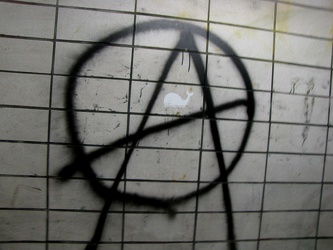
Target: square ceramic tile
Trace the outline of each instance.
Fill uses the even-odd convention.
[[[105,111],[116,112],[127,112],[128,106],[129,86],[129,82],[126,80],[104,79],[94,78],[88,78],[78,77],[76,81],[77,85],[74,96],[72,95],[76,109],[81,110]],[[65,108],[65,103],[67,91],[68,79],[67,77],[55,76],[54,79],[52,95],[52,106],[56,108]]]
[[[95,226],[97,222],[99,217],[99,213],[83,212],[61,212],[53,211],[49,213],[49,239],[52,241],[90,241],[91,237],[92,237],[95,230]],[[106,219],[103,234],[101,240],[109,242],[112,241],[121,241],[122,221],[122,216],[119,214],[113,214],[109,213]]]
[[[40,75],[27,74],[9,73],[0,72],[0,94],[1,104],[10,105],[17,105],[45,107],[49,107],[50,81],[50,76]]]
[[[288,2],[294,4],[300,4],[308,6],[318,7],[332,9],[332,2],[329,0],[320,0],[316,1],[308,0],[286,0],[283,2]]]
[[[179,116],[188,116],[192,114],[196,114],[200,113],[203,109],[203,92],[201,87],[197,86],[193,86],[178,84],[165,84],[161,87],[161,83],[156,83],[140,82],[132,81],[131,96],[131,102],[130,111],[136,113],[146,113],[149,105],[153,100],[154,92],[155,94],[156,89],[160,88],[151,111],[148,113],[153,114],[157,114]]]
[[[275,124],[271,124],[270,147],[270,151],[275,152],[313,153],[324,153],[326,140],[327,128],[322,127],[318,127],[306,125],[291,125]]]
[[[196,181],[198,178],[199,156],[199,152],[192,151],[172,150],[139,149],[135,149],[132,157],[129,162],[127,169],[127,173],[126,178],[129,179],[152,180],[161,180],[184,181]]]
[[[245,84],[240,72],[236,67],[232,60],[232,57],[228,57],[220,55],[208,55],[208,81],[211,86],[216,86],[236,88],[246,88]],[[272,64],[268,62],[252,60],[242,59],[241,61],[244,65],[250,77],[252,84],[253,89],[270,90],[271,86]]]
[[[275,43],[275,61],[281,61],[291,63],[307,65],[316,66],[326,67],[330,67],[331,63],[331,49],[332,45],[331,42],[317,39],[277,33]]]
[[[167,2],[159,0],[160,1],[152,0],[139,0],[138,3],[137,10],[138,12],[155,14],[171,16],[182,18],[199,19],[206,20],[208,13],[208,1],[206,0],[202,1],[196,0],[195,1],[191,0],[172,0]]]
[[[321,205],[321,209],[324,210],[332,210],[333,208],[333,202],[331,198],[333,193],[333,185],[331,184],[325,184],[324,186],[323,184],[322,198]]]
[[[125,14],[87,10],[77,9],[61,8],[59,9],[57,39],[75,40],[86,41],[99,41],[105,38],[111,34],[123,29],[128,29],[128,35],[113,42],[112,43],[126,44],[130,45],[132,42],[132,37],[134,21],[134,16]]]
[[[316,228],[318,213],[316,212],[267,212],[263,214],[262,218],[261,235],[262,238],[285,238],[308,237],[314,237],[316,234]]]
[[[264,203],[264,210],[312,210],[319,209],[321,186],[320,184],[266,184],[265,188]]]
[[[319,221],[318,236],[321,237],[332,237],[333,235],[333,212],[321,212],[320,215]]]
[[[324,98],[309,96],[304,96],[285,94],[273,94],[272,117],[272,121],[285,122],[299,123],[312,124],[320,124],[324,125],[327,124],[328,113],[329,105],[329,98]]]
[[[211,14],[210,18],[212,21],[216,21],[220,22],[254,27],[266,29],[273,29],[274,13],[274,3],[254,0],[238,0],[234,1],[224,0],[221,1],[217,0],[212,0],[210,8]]]
[[[293,94],[303,94],[314,95],[329,96],[330,82],[330,70],[320,69],[301,66],[292,65],[277,63],[275,63],[274,70],[274,90]]]
[[[264,178],[265,168],[266,162],[266,158],[265,154],[256,154],[242,153],[240,159],[233,170],[228,176],[228,181],[235,182],[263,182]],[[210,182],[217,178],[220,174],[216,154],[215,152],[203,152],[202,155],[201,169],[200,178],[201,181],[206,181]],[[227,170],[237,154],[235,153],[228,153],[224,152],[223,155],[225,162]]]
[[[247,126],[247,122],[243,121],[231,121],[221,120],[217,122],[221,139],[222,149],[227,150],[238,151],[239,148],[243,139],[243,134]],[[262,123],[254,122],[252,126],[245,151],[257,151],[261,152],[267,150],[267,144],[268,124]],[[208,121],[206,119],[204,127],[203,149],[214,149],[214,144],[212,138],[211,129]]]
[[[54,4],[54,5],[56,4],[56,0],[21,0],[21,2],[34,3],[50,4]]]
[[[45,241],[46,233],[46,211],[20,211],[0,210],[0,221],[2,222],[0,225],[0,236],[2,241]]]
[[[328,156],[326,157],[325,170],[324,181],[329,182],[333,182],[333,158],[332,156]]]
[[[205,23],[189,21],[176,21],[172,19],[151,17],[147,16],[142,16],[138,15],[136,21],[135,45],[144,46],[164,48],[174,49],[179,49],[184,50],[185,53],[187,50],[194,51],[199,51],[204,52],[206,49],[206,32],[207,26]],[[186,43],[189,34],[193,34],[194,39],[196,44],[196,49],[193,44]],[[186,30],[185,34],[185,38],[180,39],[181,34],[178,30]],[[177,43],[182,40],[182,45]]]
[[[277,11],[276,30],[279,31],[305,35],[323,37],[327,38],[331,38],[332,36],[331,30],[333,22],[333,17],[331,12],[326,10],[322,10],[311,8],[302,7],[288,4],[277,4]],[[306,16],[306,18],[303,17]]]
[[[259,211],[261,208],[263,185],[261,184],[232,184],[234,183],[228,185],[229,187],[233,211]],[[205,211],[203,212],[212,211],[225,211],[221,184],[219,184],[211,191],[207,194],[199,198],[198,204],[198,211]],[[201,184],[199,188],[203,188],[207,184]]]
[[[69,250],[81,250],[85,248],[86,246],[86,244],[64,243],[49,243],[48,245],[48,249],[51,250],[60,250],[64,249]],[[121,250],[121,244],[112,243],[106,244],[108,243],[102,243],[104,244],[99,244],[98,247],[99,250],[109,250],[107,249]]]
[[[67,165],[71,164],[75,160],[75,156],[73,153],[74,147],[62,145],[52,145],[51,143],[49,150],[49,175],[52,176],[58,176],[60,170]],[[80,176],[82,177],[82,173]]]
[[[156,182],[134,181],[127,181],[126,184],[126,192],[146,197],[151,197],[161,199],[170,199],[175,198],[182,197],[193,192],[197,191],[197,183],[175,182]],[[196,203],[195,196],[193,198],[181,203],[177,203],[171,207],[179,211],[195,212]],[[156,208],[151,206],[146,205],[139,206],[130,202],[126,207],[126,211],[156,211]],[[169,211],[162,208],[162,212]],[[166,215],[159,215],[162,216],[168,216]]]
[[[8,250],[12,250],[23,249],[28,250],[44,250],[46,248],[46,244],[42,243],[10,243],[4,244],[2,242],[0,246],[4,249]]]
[[[218,242],[216,243],[196,243],[195,246],[195,250],[213,250],[228,249],[228,244],[226,243],[222,243]],[[238,250],[256,250],[257,248],[257,244],[256,242],[252,242],[240,241],[235,243]]]
[[[26,40],[7,38],[1,38],[0,47],[1,52],[2,50],[2,55],[0,59],[0,70],[19,71],[27,72],[50,73],[51,71],[51,67],[52,49],[53,45],[52,42],[46,41],[40,41]]]
[[[97,76],[113,78],[129,78],[130,74],[130,68],[131,50],[130,48],[111,46],[104,46],[104,48],[96,55],[87,60],[79,72],[79,75],[88,76]],[[69,74],[71,69],[83,54],[85,51],[99,45],[92,45],[73,43],[68,43],[58,42],[56,46],[55,67],[55,73],[60,74]]]
[[[146,241],[152,242],[161,241],[191,241],[193,236],[194,220],[194,214],[185,214],[176,214],[174,218],[169,218],[167,214],[126,214],[125,217],[124,240],[127,241],[137,241],[135,242]]]
[[[247,96],[248,95],[247,91],[241,90],[218,88],[210,87],[212,88],[206,89],[206,95],[207,100],[210,94],[215,107],[216,107],[223,104],[231,103],[237,100],[242,100],[246,101],[248,99]],[[244,105],[239,105],[231,109],[223,110],[221,112],[217,112],[215,115],[216,118],[228,119],[237,120],[247,120],[248,116],[247,115],[247,107]],[[206,111],[208,108],[206,104],[206,106]]]
[[[77,112],[76,115],[78,130],[78,137],[82,144],[87,144],[106,145],[112,143],[116,140],[121,138],[125,136],[126,132],[127,122],[127,115],[119,115],[106,113],[84,112]],[[67,129],[66,114],[62,111],[52,111],[51,132],[51,141],[56,142],[71,142],[71,137]]]
[[[333,240],[331,239],[319,239],[317,242],[317,249],[320,250],[330,250],[332,248],[333,244]]]
[[[162,80],[168,82],[173,82],[189,84],[201,84],[193,59],[199,57],[205,65],[205,56],[197,53],[192,52],[192,53],[187,52],[169,51],[153,49],[136,48],[134,49],[133,70],[133,78],[140,80],[147,80],[160,81],[162,76],[164,76]],[[170,67],[167,66],[167,61],[174,56]],[[166,76],[163,75],[166,73]]]
[[[230,103],[236,100],[248,100],[247,96],[249,92],[242,90],[238,90],[218,88],[209,88],[212,95],[215,106],[222,105],[220,104]],[[260,92],[256,91],[253,92],[255,101],[255,114],[253,119],[256,121],[269,121],[270,105],[270,93]],[[216,118],[231,119],[235,119],[246,120],[248,119],[246,109],[247,111],[247,107],[242,105],[229,110],[224,111],[216,113]]]
[[[139,139],[137,146],[152,147],[172,148],[185,149],[199,149],[201,145],[201,133],[202,119],[193,119],[182,125],[176,126],[173,125],[171,128],[167,128],[160,131],[148,134]],[[177,121],[177,119],[183,119],[181,118],[169,117],[149,116],[147,122],[143,131],[151,131],[151,128],[171,123]],[[131,115],[130,122],[130,134],[135,135],[138,129],[144,118],[144,116],[136,115]]]
[[[1,34],[17,36],[23,36],[43,38],[54,38],[55,7],[45,7],[34,5],[30,5],[10,3],[0,3],[0,26]]]
[[[35,141],[47,141],[48,117],[48,111],[44,110],[23,109],[5,108],[0,108],[0,119],[2,123],[0,130],[0,138],[4,140],[12,140]]]
[[[60,0],[58,5],[73,6],[91,8],[107,9],[112,10],[133,11],[134,11],[135,1],[136,0],[124,0],[120,1],[114,0],[96,0],[92,2],[93,1],[87,0]]]
[[[100,211],[104,204],[104,200],[96,193],[94,191],[89,181],[90,180],[69,180],[65,182],[60,180],[55,179],[51,179],[49,182],[49,207],[52,209],[70,209],[83,211],[86,210],[95,210]],[[109,211],[122,211],[122,202],[117,202],[117,201],[113,203]],[[109,186],[114,182],[110,181],[105,181],[102,183]],[[123,191],[123,183],[121,183],[118,190]]]
[[[46,145],[34,144],[8,143],[0,143],[0,150],[2,153],[0,156],[0,171],[2,174],[13,175],[32,175],[36,176],[41,175],[45,175],[46,173],[47,148]]]
[[[269,154],[268,158],[267,173],[266,180],[272,182],[321,182],[322,178],[322,174],[324,162],[324,156],[304,155],[299,155],[285,154],[287,155],[279,154]]]
[[[282,249],[287,250],[293,250],[297,249],[308,250],[314,250],[315,248],[315,240],[268,240],[266,241],[260,241],[259,246],[259,250],[278,250]]]
[[[191,250],[193,249],[191,243],[172,243],[154,244],[137,244],[133,243],[135,244],[124,244],[124,250],[167,250],[171,249],[176,250]]]
[[[196,239],[200,241],[205,241],[226,240],[227,234],[227,228],[226,215],[223,213],[200,213],[199,215],[198,213],[197,224]],[[235,238],[239,240],[252,239],[257,239],[258,235],[259,227],[259,213],[236,213],[232,215],[234,219],[234,224]]]
[[[38,178],[14,177],[1,177],[0,180],[0,207],[5,208],[46,208],[46,179]]]
[[[96,158],[90,162],[92,168],[96,174],[98,178],[105,178],[109,179],[115,178],[122,163],[123,163],[125,155],[125,148],[119,148],[105,154],[103,154],[98,158]],[[50,145],[50,171],[49,175],[54,176],[58,176],[59,172],[66,166],[70,164],[74,163],[75,153],[74,155],[75,146],[55,145]],[[102,147],[84,146],[84,150],[87,155],[98,152],[100,150],[104,148]],[[82,172],[78,172],[73,176],[78,177],[83,177]]]
[[[225,42],[229,44],[237,55],[241,57],[246,57],[258,59],[262,59],[271,60],[272,56],[273,42],[273,33],[271,32],[246,28],[225,25],[215,24],[210,24],[210,32],[216,35]],[[209,52],[213,53],[226,54],[231,54],[227,51],[221,51],[221,48],[217,47],[217,45],[212,43],[212,39],[210,37]]]

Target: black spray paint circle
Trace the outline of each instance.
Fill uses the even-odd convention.
[[[107,153],[111,152],[113,147],[119,147],[124,145],[132,140],[130,136],[111,143],[101,150],[88,154],[85,151],[79,137],[79,129],[77,115],[75,111],[75,98],[79,98],[75,93],[78,84],[77,78],[84,67],[96,54],[101,53],[105,48],[113,49],[110,45],[133,34],[133,29],[130,27],[111,34],[94,45],[81,55],[77,62],[72,68],[69,73],[70,77],[67,83],[66,102],[65,104],[67,112],[68,131],[72,142],[75,146],[73,150],[77,158],[74,163],[64,168],[60,174],[62,176],[68,178],[73,175],[76,171],[81,171],[86,178],[90,180],[94,191],[104,198],[108,190],[97,177],[91,165],[91,162]],[[224,41],[213,33],[209,33],[209,41],[227,54],[232,55],[230,58],[240,74],[243,80],[244,87],[247,91],[247,101],[237,105],[243,105],[247,107],[247,114],[248,118],[242,140],[235,156],[226,171],[229,175],[240,159],[248,140],[252,126],[255,104],[250,77],[244,65],[238,57],[234,50]],[[140,23],[136,25],[136,34],[158,31],[175,31],[181,34],[179,40],[185,39],[178,43],[185,45],[177,48],[179,50],[188,50],[189,48],[185,46],[187,37],[199,36],[206,39],[207,35],[207,30],[192,24],[176,21],[157,20],[153,21]],[[182,200],[186,200],[199,194],[207,192],[217,185],[222,180],[221,176],[217,176],[210,184],[195,191],[179,197],[167,198],[163,199],[171,203],[176,203]],[[144,204],[146,197],[136,194],[124,193],[117,190],[113,198],[123,200],[134,198],[140,203]],[[168,128],[161,125],[160,130]]]

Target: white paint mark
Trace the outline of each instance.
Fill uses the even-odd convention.
[[[187,91],[187,98],[183,100],[178,94],[174,93],[169,93],[165,96],[164,101],[164,107],[186,107],[189,102],[190,98],[193,94],[193,92],[191,93]]]

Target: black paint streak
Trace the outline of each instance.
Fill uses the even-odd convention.
[[[95,233],[85,250],[96,250],[100,241],[108,212],[114,201],[122,201],[165,209],[173,217],[177,211],[172,207],[208,192],[218,185],[222,183],[223,201],[225,208],[228,226],[228,242],[230,250],[236,250],[235,236],[231,200],[227,177],[234,169],[240,159],[249,138],[255,109],[251,80],[245,67],[231,47],[225,42],[214,34],[210,34],[210,42],[214,44],[227,54],[234,55],[231,59],[243,79],[244,85],[247,90],[247,98],[227,103],[216,105],[213,100],[208,81],[205,76],[205,66],[199,54],[189,53],[189,71],[191,57],[205,96],[206,110],[150,127],[146,127],[149,116],[171,67],[178,55],[177,51],[170,52],[160,76],[157,84],[149,102],[142,120],[136,132],[118,140],[111,142],[106,146],[90,153],[86,153],[79,137],[79,130],[75,108],[76,89],[78,84],[76,78],[89,60],[104,49],[109,48],[108,44],[113,43],[132,34],[132,28],[127,28],[108,36],[82,54],[70,71],[70,76],[67,83],[66,103],[68,131],[71,137],[75,159],[71,164],[66,166],[59,172],[59,176],[68,181],[78,170],[90,181],[90,185],[97,195],[104,199],[105,203],[96,226]],[[197,191],[193,191],[181,196],[164,198],[146,196],[135,193],[125,193],[118,191],[119,184],[124,174],[130,159],[136,147],[141,139],[151,134],[158,133],[175,127],[184,125],[203,117],[208,119],[213,139],[220,174],[211,182]],[[247,114],[248,118],[246,127],[236,155],[229,166],[225,165],[219,129],[216,120],[216,113],[221,112],[238,107],[243,106],[247,107]],[[159,20],[137,24],[137,33],[144,33],[156,30],[168,30],[180,32],[179,40],[175,48],[182,50],[198,51],[194,36],[206,38],[207,31],[197,26],[177,21],[164,21]],[[94,161],[124,145],[129,145],[128,150],[115,178],[113,185],[109,188],[99,180],[91,165]],[[184,55],[182,51],[182,64]]]

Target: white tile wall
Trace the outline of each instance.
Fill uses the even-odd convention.
[[[237,250],[265,250],[278,249],[327,250],[333,248],[333,128],[332,47],[333,5],[331,0],[287,0],[283,1],[263,0],[181,0],[177,1],[129,0],[116,1],[112,0],[28,0],[16,1],[0,0],[0,249],[66,249],[75,250],[84,249],[92,236],[104,202],[93,190],[88,176],[77,170],[67,182],[58,178],[59,171],[75,159],[73,152],[78,145],[72,145],[66,118],[66,92],[70,71],[86,51],[97,46],[103,49],[87,60],[78,73],[76,92],[73,98],[80,143],[88,156],[95,155],[117,139],[136,133],[141,122],[147,117],[145,128],[178,120],[206,109],[207,87],[202,90],[200,79],[206,83],[216,106],[247,97],[243,79],[235,64],[242,62],[251,78],[256,111],[247,146],[231,172],[230,168],[239,148],[248,119],[245,107],[238,107],[216,114],[223,152],[215,152],[209,120],[202,115],[185,124],[140,138],[134,146],[130,141],[95,159],[90,164],[99,181],[110,188],[130,148],[135,146],[124,175],[120,179],[118,191],[141,195],[170,199],[191,193],[208,185],[220,175],[216,153],[222,154],[227,168]],[[207,194],[173,205],[176,213],[172,218],[166,209],[116,200],[112,204],[98,249],[151,250],[187,250],[230,249],[227,243],[227,221],[221,182]],[[186,107],[164,107],[164,97],[172,91],[185,100],[188,91],[194,93]],[[195,45],[179,44],[181,22],[189,25],[184,34],[189,38],[191,33],[200,30],[200,35],[194,35]],[[213,44],[217,37],[227,43],[239,57],[221,50],[221,44]],[[127,35],[99,44],[100,40],[126,28]],[[162,88],[151,110],[146,112],[154,89],[158,86]],[[176,58],[166,73],[164,83],[160,82],[162,72],[171,54]],[[205,72],[199,77],[194,63],[195,59],[201,59]],[[171,25],[169,29],[160,29],[162,25]],[[143,27],[142,22],[153,22]]]
[[[101,40],[108,35],[110,31],[110,27],[112,27],[112,31],[115,30],[119,30],[127,27],[133,24],[133,15],[122,14],[118,13],[104,12],[88,10],[76,9],[60,8],[58,16],[59,19],[57,33],[57,38],[62,39],[68,40],[91,41],[97,41]],[[116,42],[123,44],[131,44],[131,36],[124,38]]]
[[[234,27],[226,25],[216,24],[210,24],[210,31],[215,34],[222,38],[226,42],[231,45],[236,52],[238,56],[244,57],[248,57],[257,59],[261,59],[272,60],[273,40],[273,33],[271,32],[253,29],[240,27]],[[217,47],[213,44],[210,44],[209,51],[213,53],[226,54],[221,49]],[[245,49],[251,47],[251,50]]]
[[[121,1],[113,0],[97,0],[92,3],[90,0],[79,0],[81,1],[75,0],[59,0],[59,5],[70,6],[82,7],[89,8],[106,9],[111,10],[132,11],[134,10],[134,6],[135,0],[125,0]]]
[[[298,249],[302,249],[307,250],[314,249],[315,245],[315,240],[290,240],[286,241],[282,240],[267,240],[269,241],[264,241],[260,242],[260,245],[259,249],[261,250],[270,249],[274,250],[283,249],[289,250]]]
[[[53,38],[54,30],[55,8],[51,7],[45,7],[34,5],[15,5],[8,3],[2,2],[0,5],[0,28],[2,34],[17,36],[22,36],[44,38]]]
[[[274,90],[281,92],[295,94],[305,94],[312,95],[329,96],[330,84],[330,70],[306,67],[297,65],[289,65],[280,63],[276,63],[274,67]]]
[[[84,212],[64,212],[54,211],[49,214],[50,221],[49,234],[50,240],[55,241],[59,241],[63,240],[68,241],[89,241],[93,231],[91,227],[82,227],[83,223],[87,225],[93,225],[98,217],[100,213]],[[119,241],[121,238],[121,233],[122,217],[115,214],[110,214],[106,223],[109,225],[113,224],[112,228],[109,226],[104,227],[107,229],[103,235],[103,241]]]
[[[331,30],[333,22],[333,17],[330,11],[323,10],[319,10],[286,4],[279,3],[277,6],[277,14],[276,27],[277,31],[288,32],[298,34],[313,36],[323,37],[327,38],[331,38],[332,36]]]
[[[52,43],[48,41],[44,41],[24,40],[8,38],[1,38],[0,48],[2,52],[2,55],[0,59],[1,70],[7,70],[28,72],[45,73],[50,73],[51,69],[52,47]]]
[[[31,144],[23,143],[25,144],[17,143],[9,143],[1,142],[0,147],[2,154],[0,155],[1,163],[0,168],[2,174],[12,175],[16,175],[45,176],[46,172],[46,164],[47,160],[46,155],[47,150],[46,145],[36,144]]]
[[[254,0],[245,1],[239,0],[234,1],[224,0],[212,0],[210,12],[211,16],[211,20],[214,21],[245,26],[248,26],[265,29],[273,29],[274,17],[274,3]]]
[[[208,10],[208,0],[172,0],[168,1],[158,0],[140,0],[138,2],[137,11],[141,13],[157,14],[170,16],[188,19],[196,19],[207,20]]]
[[[268,157],[267,171],[266,180],[274,182],[321,182],[324,162],[324,157],[322,156],[309,155],[291,154],[270,154]]]
[[[46,230],[46,211],[23,211],[9,210],[0,210],[0,218],[2,222],[0,226],[0,230],[1,240],[4,241],[41,241],[45,240]]]
[[[315,212],[268,212],[263,214],[262,221],[261,234],[263,238],[284,238],[307,237],[314,237],[316,233],[317,213]]]
[[[43,75],[27,74],[8,73],[0,72],[0,94],[1,104],[8,105],[36,106],[37,107],[47,107],[49,104],[50,80],[50,76]],[[34,97],[39,96],[39,99]]]
[[[153,242],[166,241],[189,241],[193,236],[193,232],[194,214],[178,214],[175,219],[170,219],[167,214],[125,214],[125,234],[124,236],[126,241],[149,241]]]
[[[290,63],[301,64],[315,66],[326,67],[330,67],[331,63],[331,49],[332,43],[329,41],[317,39],[306,37],[301,37],[293,35],[285,34],[281,33],[277,33],[275,43],[276,48],[275,51],[275,60]]]

